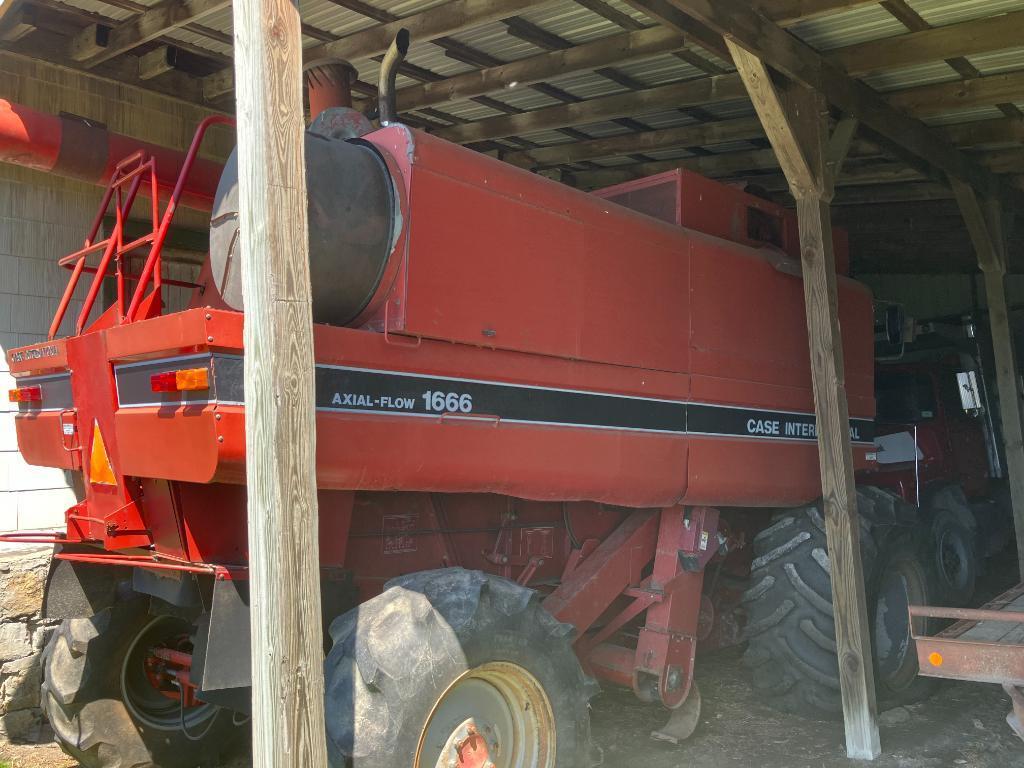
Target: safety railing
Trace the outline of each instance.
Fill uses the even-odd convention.
[[[115,277],[117,289],[117,323],[122,324],[138,320],[143,301],[153,293],[159,307],[163,284],[195,288],[195,283],[167,278],[162,275],[162,252],[190,172],[208,129],[215,124],[234,125],[236,120],[228,116],[214,115],[206,118],[199,124],[183,163],[174,188],[161,215],[155,158],[139,151],[125,158],[115,168],[82,249],[61,258],[59,264],[72,272],[56,311],[47,338],[55,339],[83,274],[93,274],[93,279],[75,323],[74,335],[82,334],[95,304],[104,280],[111,276]],[[125,243],[125,228],[138,193],[147,185],[151,203],[149,214],[151,230]],[[138,249],[148,247],[148,251],[140,273],[132,274],[128,266],[128,256]],[[101,227],[112,205],[113,209],[113,223],[107,236],[99,239]],[[95,267],[88,264],[89,257],[97,253],[101,254]],[[135,284],[129,295],[129,281]]]

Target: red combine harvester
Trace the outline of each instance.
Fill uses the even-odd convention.
[[[590,766],[594,761],[587,703],[601,682],[626,687],[674,712],[661,736],[683,739],[696,726],[700,701],[693,675],[697,647],[737,642],[740,601],[753,686],[782,709],[814,715],[840,711],[828,558],[821,509],[814,412],[800,271],[784,210],[702,179],[701,206],[669,224],[400,125],[351,131],[362,119],[343,111],[317,118],[306,140],[316,373],[317,455],[329,751],[336,766]],[[177,201],[190,190],[187,161],[163,216],[153,209],[154,233],[127,244],[122,227],[138,190],[159,174],[144,151],[118,165],[96,221],[113,208],[113,232],[63,260],[73,269],[68,298],[82,275],[95,275],[74,335],[9,351],[19,447],[28,462],[82,472],[86,498],[67,512],[67,530],[42,539],[57,545],[46,593],[45,615],[65,619],[44,652],[43,703],[60,743],[85,766],[204,766],[244,737],[250,695],[242,324],[234,157],[225,166],[213,205],[209,257],[188,310],[162,314],[160,254]],[[866,487],[859,492],[863,550],[882,704],[922,694],[905,603],[932,601],[916,545],[914,510],[892,494]],[[839,301],[856,465],[866,467],[874,416],[872,299],[866,287],[840,276]],[[85,322],[105,277],[116,282],[117,298],[91,323]],[[147,253],[142,270],[129,274],[127,253]],[[700,209],[717,225],[702,233]]]

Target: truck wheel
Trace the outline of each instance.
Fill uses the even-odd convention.
[[[932,551],[934,559],[939,591],[938,602],[944,605],[959,607],[968,605],[974,594],[980,562],[976,533],[963,524],[962,520],[944,509],[936,514],[931,526]]]
[[[755,537],[750,590],[743,596],[748,615],[747,636],[749,644],[742,663],[751,671],[754,689],[777,709],[816,719],[842,713],[831,589],[831,579],[824,520],[819,503],[788,512]],[[883,562],[895,569],[897,561],[880,553],[874,530],[881,525],[899,524],[898,531],[907,531],[913,514],[896,497],[874,488],[858,488],[861,554],[866,585],[869,620],[876,618],[876,591]],[[893,658],[890,663],[876,667],[876,686],[881,707],[890,706],[918,692],[904,665]],[[889,631],[894,645],[914,651],[904,625],[905,638],[897,639],[895,624],[871,623],[880,632]],[[930,600],[931,583],[925,580],[922,593]],[[900,578],[893,576],[887,587],[895,592]],[[896,596],[888,598],[895,605]],[[913,560],[920,568],[920,559]]]
[[[939,592],[936,599],[939,604],[959,607],[968,605],[974,593],[976,583],[981,566],[981,555],[978,533],[978,523],[975,514],[962,489],[956,485],[949,485],[930,493],[926,506],[930,521],[932,562]]]
[[[328,750],[332,766],[359,768],[432,768],[440,766],[512,765],[523,768],[587,768],[593,764],[587,700],[597,691],[596,683],[585,678],[571,645],[572,626],[557,622],[541,607],[537,594],[510,581],[475,571],[453,568],[413,574],[390,581],[384,593],[337,618],[330,627],[334,644],[325,664]]]
[[[912,639],[908,605],[934,605],[938,590],[927,555],[929,537],[912,529],[900,532],[886,549],[880,561],[874,587],[873,613],[871,617],[872,639],[876,673],[876,696],[881,706],[888,707],[917,702],[930,695],[938,683],[937,679],[920,676],[916,649]],[[931,631],[926,619],[916,619],[918,633]]]
[[[115,604],[90,618],[64,620],[43,651],[42,707],[63,750],[86,768],[188,768],[216,763],[237,741],[243,730],[233,724],[232,713],[209,704],[183,705],[180,693],[160,674],[156,648],[189,652],[190,623],[176,617],[149,615],[147,599],[136,599]]]

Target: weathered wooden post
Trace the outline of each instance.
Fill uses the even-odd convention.
[[[300,21],[298,5],[290,0],[235,0],[234,21],[242,281],[245,306],[245,394],[251,613],[253,758],[256,766],[319,768],[326,766],[315,454],[314,379],[304,151]]]
[[[859,536],[859,528],[841,334],[838,319],[836,275],[830,214],[835,179],[857,124],[845,120],[829,139],[827,105],[822,94],[788,80],[782,88],[776,86],[763,60],[727,39],[727,44],[786,177],[797,206],[812,379],[818,429],[818,448],[830,562],[840,683],[848,755],[853,758],[872,760],[880,754],[874,681]]]

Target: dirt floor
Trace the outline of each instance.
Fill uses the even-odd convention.
[[[835,722],[817,722],[781,715],[755,700],[748,690],[735,650],[701,658],[697,670],[704,703],[700,729],[689,741],[678,747],[650,739],[648,733],[664,723],[664,715],[657,707],[641,704],[627,691],[607,690],[595,699],[592,721],[596,741],[604,751],[604,765],[610,768],[721,768],[728,766],[756,766],[760,768],[836,768],[866,764],[845,759],[842,724]],[[1024,744],[1014,736],[1004,721],[1010,702],[998,686],[975,684],[947,684],[929,701],[883,714],[881,721],[882,758],[870,765],[875,768],[1024,768]],[[76,764],[51,745],[41,746],[0,747],[0,760],[7,760],[13,768],[70,768]],[[238,761],[230,768],[244,768],[249,761]]]
[[[750,694],[736,650],[700,658],[696,670],[704,704],[700,727],[692,738],[678,747],[652,740],[647,735],[665,722],[658,708],[642,705],[627,691],[605,691],[595,702],[592,720],[596,740],[604,749],[605,765],[611,768],[722,768],[726,766],[756,766],[760,768],[835,768],[866,765],[846,758],[841,722],[815,722],[780,714],[759,702]],[[1024,768],[1024,744],[1013,734],[1004,719],[1011,706],[1008,698],[998,686],[975,684],[947,684],[929,701],[883,713],[880,723],[882,758],[870,764],[875,768]]]

